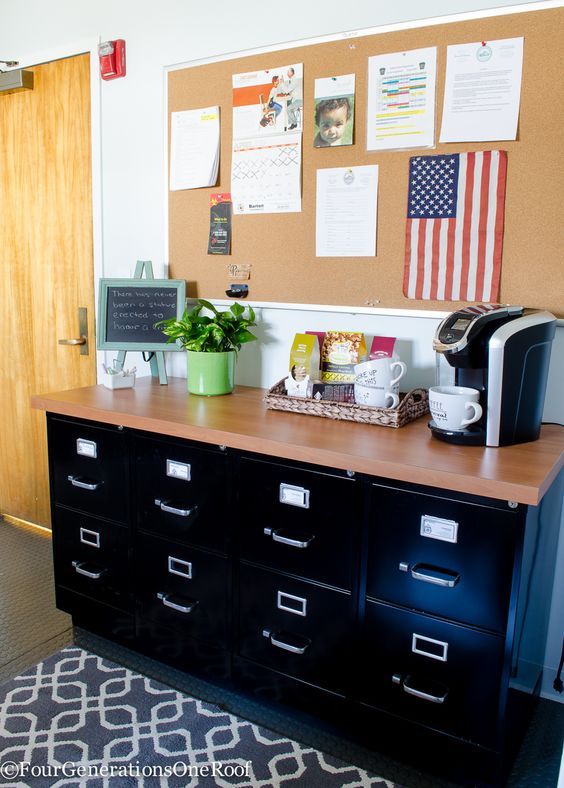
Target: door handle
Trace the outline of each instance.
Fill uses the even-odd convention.
[[[57,344],[68,346],[81,346],[80,355],[89,355],[88,340],[88,331],[87,308],[83,307],[78,307],[78,329],[79,337],[75,338],[67,338],[59,339]]]

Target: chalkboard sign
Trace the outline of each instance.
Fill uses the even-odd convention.
[[[167,345],[167,337],[158,329],[154,327],[155,323],[173,317],[181,317],[185,304],[185,280],[127,279],[101,279],[99,293],[99,313],[97,337],[97,348],[103,350],[135,350],[144,351],[181,350],[180,345],[173,343]]]

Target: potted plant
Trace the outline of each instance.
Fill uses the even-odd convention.
[[[169,343],[179,341],[187,352],[187,386],[190,393],[209,396],[229,393],[233,390],[236,354],[243,344],[258,339],[248,328],[256,325],[254,310],[250,307],[245,308],[239,303],[232,304],[228,310],[219,311],[208,300],[198,299],[197,305],[191,310],[186,309],[181,319],[171,318],[155,324],[168,338]],[[202,313],[203,308],[211,312],[211,316]]]

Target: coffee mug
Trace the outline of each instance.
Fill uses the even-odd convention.
[[[377,407],[396,408],[399,403],[399,396],[397,393],[385,390],[383,386],[379,386],[367,385],[361,382],[355,382],[354,389],[355,402],[358,404]]]
[[[396,393],[399,391],[398,383],[405,376],[407,369],[406,364],[398,360],[394,360],[388,357],[374,359],[355,365],[356,382],[365,386],[375,386]]]
[[[478,421],[482,415],[482,408],[478,401],[480,394],[479,390],[460,386],[437,386],[429,388],[429,408],[436,426],[441,429],[453,431],[462,431],[470,425]]]

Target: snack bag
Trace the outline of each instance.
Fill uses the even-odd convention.
[[[319,379],[320,367],[320,356],[317,336],[304,334],[296,334],[291,348],[289,364],[289,371],[293,378],[297,380],[304,379],[307,375],[311,381]]]
[[[336,382],[355,382],[355,365],[366,359],[366,346],[363,332],[330,331],[326,333],[323,345],[321,361],[321,381]]]

